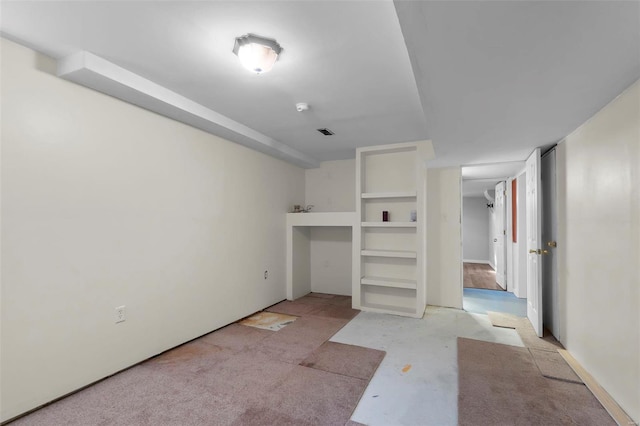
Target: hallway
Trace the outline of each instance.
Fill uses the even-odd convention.
[[[487,315],[489,311],[507,313],[526,318],[527,314],[526,298],[517,298],[514,294],[506,291],[499,291],[471,288],[464,288],[463,293],[463,309],[468,312]]]
[[[497,284],[495,278],[496,274],[494,269],[487,264],[464,262],[463,265],[464,276],[463,283],[463,309],[468,312],[486,315],[490,311],[508,313],[522,317],[526,317],[526,298],[517,298],[512,292],[508,292]]]

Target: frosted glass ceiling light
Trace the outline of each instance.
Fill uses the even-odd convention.
[[[243,36],[236,38],[233,51],[238,57],[242,65],[247,69],[258,74],[270,71],[282,50],[281,46],[275,40],[261,37],[252,34],[248,34]]]

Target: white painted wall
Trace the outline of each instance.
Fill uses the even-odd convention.
[[[319,227],[310,229],[310,245],[311,261],[310,265],[311,291],[315,292],[347,295],[351,295],[352,289],[352,242],[351,229],[347,227]],[[319,168],[305,170],[305,205],[312,204],[314,212],[330,212],[355,211],[355,159],[322,162]]]
[[[292,227],[292,266],[292,282],[295,283],[292,294],[293,300],[306,295],[311,291],[311,252],[310,248],[311,228],[307,227]]]
[[[640,276],[637,269],[640,264],[640,81],[633,85],[568,137],[557,147],[559,225],[558,248],[561,335],[566,348],[595,378],[627,412],[636,422],[640,420]]]
[[[346,295],[351,295],[352,291],[352,227],[315,227],[311,229],[310,249],[310,268],[311,288],[312,292]]]
[[[355,211],[356,190],[355,189],[355,159],[343,160],[322,162],[319,168],[305,170],[305,204],[310,204],[314,205],[313,211],[320,212],[330,212]]]
[[[462,200],[461,191],[461,169],[457,167],[436,169],[428,169],[427,180],[427,304],[451,307],[462,309],[462,245],[461,204]]]
[[[463,197],[463,258],[465,262],[482,263],[488,263],[490,258],[489,243],[491,237],[489,231],[489,210],[486,205],[488,201],[483,197]]]
[[[54,61],[4,39],[1,43],[2,172],[1,371],[1,420],[6,420],[71,391],[279,301],[285,298],[285,213],[291,205],[304,199],[304,170],[53,76]],[[114,307],[127,306],[127,322],[114,325]],[[269,270],[269,280],[263,280],[264,270]]]

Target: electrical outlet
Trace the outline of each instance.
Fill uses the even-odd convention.
[[[125,322],[126,318],[126,306],[123,305],[115,308],[115,323]]]
[[[267,280],[268,278],[268,270],[265,270],[264,273],[264,279]]]

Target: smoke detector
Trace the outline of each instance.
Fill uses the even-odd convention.
[[[308,103],[297,103],[296,106],[296,110],[299,112],[303,112],[309,110],[309,106]]]

